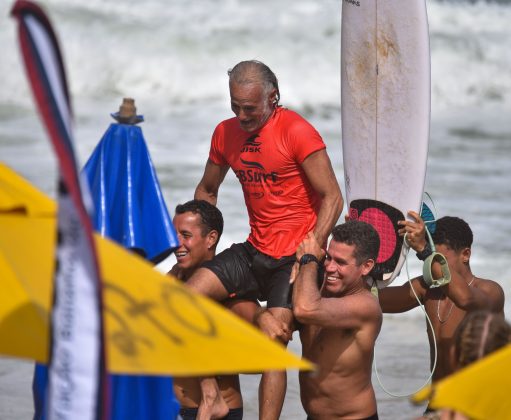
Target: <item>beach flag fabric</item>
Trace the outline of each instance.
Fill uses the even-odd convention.
[[[59,165],[57,241],[52,318],[50,359],[48,375],[49,383],[46,405],[48,419],[99,419],[107,417],[107,391],[103,334],[101,291],[98,263],[90,218],[91,202],[86,185],[81,178],[73,149],[72,114],[64,67],[56,36],[46,15],[34,2],[18,0],[12,10],[12,15],[18,20],[19,40],[26,69],[35,100],[57,156]]]
[[[312,370],[312,364],[288,351],[281,345],[270,339],[259,330],[214,301],[194,292],[173,276],[162,274],[151,264],[110,240],[95,233],[103,290],[103,311],[108,372],[117,374],[195,376],[260,372],[268,370],[298,369]],[[3,291],[0,295],[0,354],[37,361],[43,364],[48,363],[49,319],[54,291],[53,277],[57,219],[55,202],[10,168],[0,162],[0,278]]]

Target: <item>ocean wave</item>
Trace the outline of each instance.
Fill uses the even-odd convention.
[[[99,0],[84,2],[73,0],[47,0],[40,2],[48,11],[57,31],[64,53],[72,93],[83,98],[101,100],[129,96],[158,102],[162,109],[174,109],[182,105],[228,102],[226,70],[242,59],[256,58],[266,62],[273,68],[280,80],[283,104],[314,112],[325,112],[340,105],[340,9],[338,1],[286,0],[275,2],[267,0],[251,3],[234,0],[225,1],[209,0],[198,4],[185,1],[167,2],[163,0],[110,2]],[[509,108],[511,104],[511,55],[507,53],[511,40],[511,2],[434,1],[427,2],[430,29],[432,74],[432,103],[434,112],[443,112],[453,107],[480,106],[497,103]],[[0,25],[0,40],[4,48],[0,69],[4,81],[0,96],[0,105],[14,104],[25,108],[32,105],[21,67],[14,31],[14,21],[10,25]],[[3,16],[9,14],[5,4],[0,7]]]

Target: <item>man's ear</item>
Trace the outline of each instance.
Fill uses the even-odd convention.
[[[208,232],[207,237],[208,243],[207,241],[208,249],[211,249],[215,247],[216,246],[219,239],[218,231],[214,230],[210,230],[212,231]]]
[[[278,101],[277,98],[277,90],[275,89],[273,89],[270,94],[270,101],[271,105],[276,105]]]
[[[375,266],[375,262],[373,259],[369,259],[362,263],[362,275],[365,276],[369,274],[374,267]]]
[[[468,264],[470,260],[471,254],[471,249],[467,247],[468,248],[464,248],[461,252],[462,260],[464,264]]]

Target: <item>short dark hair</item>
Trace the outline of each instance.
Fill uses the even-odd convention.
[[[436,227],[432,237],[434,244],[447,246],[453,250],[458,252],[465,248],[471,248],[473,240],[473,234],[471,229],[468,224],[463,220],[461,218],[449,216],[444,216],[436,221]]]
[[[182,204],[177,204],[175,211],[176,215],[188,212],[200,215],[202,224],[201,231],[203,237],[207,235],[210,231],[215,230],[218,232],[218,241],[222,235],[224,223],[222,213],[217,207],[206,201],[194,199]]]
[[[232,81],[238,84],[243,84],[247,83],[260,82],[263,84],[265,90],[269,93],[272,89],[276,89],[276,95],[274,105],[277,106],[280,99],[280,95],[277,77],[271,69],[267,65],[260,61],[254,60],[249,60],[245,61],[242,61],[237,64],[231,69],[228,70],[229,81]],[[253,79],[255,75],[257,79]]]
[[[357,220],[351,220],[335,227],[332,232],[332,240],[349,245],[355,245],[354,255],[358,265],[370,259],[376,261],[378,255],[380,244],[379,235],[373,226],[365,222]]]

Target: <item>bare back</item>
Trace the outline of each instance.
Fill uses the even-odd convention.
[[[377,299],[367,290],[362,290],[357,294],[340,298],[332,298],[340,301],[349,300],[364,310],[363,320],[357,328],[345,328],[338,326],[303,325],[300,334],[303,356],[317,365],[317,373],[300,373],[300,383],[302,404],[311,418],[317,419],[364,418],[373,415],[377,411],[374,391],[371,382],[371,372],[374,350],[374,344],[381,327],[382,315]]]

